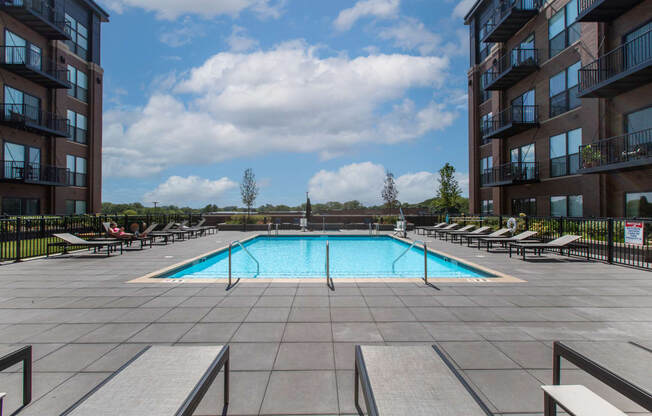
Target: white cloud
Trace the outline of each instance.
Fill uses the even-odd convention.
[[[366,17],[372,17],[385,19],[398,17],[399,8],[400,4],[400,0],[360,0],[352,7],[341,11],[334,22],[335,28],[341,31],[349,30],[359,19]]]
[[[448,62],[445,58],[398,55],[377,55],[352,59],[345,56],[322,58],[315,55],[316,49],[301,42],[289,42],[268,51],[241,53],[222,52],[210,58],[201,66],[193,69],[168,92],[156,92],[144,106],[133,111],[109,110],[104,114],[104,171],[106,176],[147,176],[175,165],[208,164],[235,158],[277,151],[304,153],[317,152],[324,158],[340,155],[360,143],[394,143],[418,138],[429,132],[445,129],[452,124],[455,114],[444,104],[432,101],[420,107],[405,97],[408,91],[415,88],[439,89],[444,86]],[[177,78],[172,74],[165,78],[165,86]],[[393,108],[388,112],[384,109],[393,104]]]
[[[258,41],[250,37],[246,36],[246,29],[240,26],[234,25],[232,31],[231,35],[225,40],[233,52],[244,52],[250,50],[254,48],[258,45]]]
[[[204,179],[197,176],[179,177],[181,176],[171,176],[164,182],[160,184],[153,190],[143,195],[143,201],[157,201],[163,204],[179,204],[183,205],[196,203],[216,203],[224,193],[238,186],[238,184],[226,177],[215,180]]]
[[[453,17],[456,18],[464,18],[475,2],[477,0],[460,0],[456,6],[455,7],[453,13]]]
[[[365,204],[373,205],[382,203],[381,194],[386,171],[384,166],[370,162],[363,162],[343,166],[334,171],[322,170],[316,173],[309,181],[308,187],[312,201],[319,202],[357,200]],[[398,198],[401,202],[416,203],[432,198],[436,195],[438,173],[421,171],[414,173],[406,173],[395,178],[396,186],[399,192]],[[468,195],[468,174],[462,173],[455,173],[464,195]]]
[[[236,17],[242,12],[248,10],[253,12],[261,18],[278,18],[282,14],[285,0],[168,0],[105,0],[105,5],[116,13],[121,13],[129,7],[137,7],[155,13],[158,19],[173,20],[182,15],[196,15],[206,18],[213,18],[220,15],[225,15]]]
[[[394,46],[407,50],[418,50],[421,55],[428,55],[433,53],[440,47],[442,40],[440,36],[432,32],[421,22],[412,18],[404,18],[396,25],[382,29],[379,34],[381,39],[394,41]]]

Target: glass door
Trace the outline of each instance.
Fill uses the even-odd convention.
[[[25,155],[25,150],[24,146],[12,143],[5,142],[4,147],[4,177],[10,179],[24,179]]]
[[[30,180],[37,181],[41,180],[41,154],[39,148],[29,147],[28,150],[28,162],[29,160],[28,169],[28,175],[27,175]]]

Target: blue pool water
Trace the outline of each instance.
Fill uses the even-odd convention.
[[[234,278],[325,278],[326,242],[330,244],[330,276],[336,278],[399,277],[411,278],[424,276],[424,254],[422,248],[412,247],[396,264],[392,271],[392,262],[410,246],[406,243],[387,236],[325,236],[287,236],[271,237],[261,236],[244,243],[245,247],[259,261],[260,267],[258,274],[256,264],[242,248],[234,245],[232,252],[232,274]],[[217,253],[203,260],[160,277],[173,278],[228,278],[228,249]],[[445,258],[428,253],[428,277],[453,278],[491,277],[486,274]]]

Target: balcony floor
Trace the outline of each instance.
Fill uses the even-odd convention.
[[[0,9],[11,15],[18,20],[24,23],[33,30],[47,38],[53,40],[68,40],[71,38],[65,33],[64,29],[47,20],[40,15],[23,6],[2,6]]]
[[[585,9],[580,12],[577,18],[577,21],[584,22],[604,22],[613,20],[642,1],[640,0],[597,0],[592,6]]]
[[[524,65],[513,66],[504,71],[499,75],[485,87],[486,90],[497,91],[506,89],[514,85],[539,69],[539,66],[535,64]]]
[[[538,10],[526,10],[512,9],[492,30],[488,32],[486,37],[483,40],[483,42],[504,42],[513,36],[517,32],[531,19],[539,13]]]
[[[67,80],[63,81],[48,73],[24,64],[9,64],[5,63],[0,65],[0,67],[5,69],[31,81],[48,88],[54,88],[67,89],[71,87],[70,83]]]
[[[579,91],[578,98],[610,98],[622,93],[629,91],[638,87],[652,82],[652,59],[628,70],[611,77],[589,88]]]

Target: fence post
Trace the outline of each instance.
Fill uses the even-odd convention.
[[[503,224],[503,218],[502,214],[500,215],[499,216],[499,223],[498,227],[499,229],[502,228]]]
[[[45,218],[43,217],[41,217],[40,222],[40,236],[41,238],[45,238],[46,237],[45,232]]]
[[[609,218],[607,223],[608,225],[608,234],[607,238],[608,242],[607,249],[607,259],[608,263],[613,263],[614,240],[614,225],[613,218]]]
[[[20,236],[21,232],[21,224],[22,220],[21,216],[16,218],[15,237],[15,261],[20,263],[21,259],[21,240]]]
[[[525,216],[525,231],[529,231],[529,217],[527,216]]]
[[[559,217],[558,221],[559,229],[559,233],[558,237],[560,237],[564,235],[564,226],[563,217]]]

